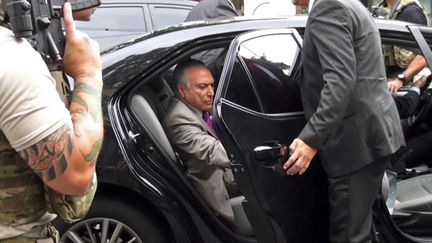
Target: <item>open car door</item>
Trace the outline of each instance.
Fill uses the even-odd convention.
[[[302,39],[295,29],[283,29],[281,30],[265,30],[246,33],[239,36],[232,42],[228,52],[215,98],[213,114],[214,120],[221,133],[221,140],[232,162],[232,169],[237,183],[246,198],[243,205],[259,242],[266,242],[327,243],[328,221],[327,185],[323,171],[318,160],[314,159],[304,175],[287,176],[281,168],[282,163],[287,160],[287,147],[303,128],[305,121],[298,84],[301,67],[300,60]]]

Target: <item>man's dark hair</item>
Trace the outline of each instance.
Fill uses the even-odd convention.
[[[174,85],[176,86],[180,83],[182,83],[187,86],[189,82],[184,75],[186,70],[192,67],[197,67],[195,66],[203,67],[207,69],[207,67],[202,61],[194,59],[188,59],[184,61],[183,61],[176,66],[174,70]]]

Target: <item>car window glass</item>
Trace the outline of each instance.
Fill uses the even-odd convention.
[[[280,34],[276,35],[270,35],[262,36],[244,41],[240,44],[237,55],[244,65],[251,78],[251,87],[255,87],[258,99],[261,106],[262,112],[270,114],[292,112],[299,112],[303,110],[301,102],[297,78],[295,79],[298,67],[300,48],[292,35],[288,34]],[[232,87],[227,90],[228,97],[232,96],[230,93],[232,92],[231,88],[238,85],[229,84]],[[238,96],[235,101],[238,104],[246,103],[251,104],[243,100],[239,100]],[[259,111],[257,106],[253,107],[249,105],[249,108]],[[238,75],[234,73],[240,68],[234,68],[233,76]],[[243,95],[242,99],[246,99],[249,95]],[[232,82],[238,82],[238,80],[231,79]]]
[[[242,106],[256,111],[260,111],[256,96],[251,85],[250,81],[243,68],[238,58],[236,59],[230,79],[228,89],[225,98],[237,104]]]
[[[101,7],[97,8],[90,21],[76,21],[77,29],[84,30],[90,30],[113,31],[133,31],[146,32],[145,19],[144,21],[143,9],[140,7]]]
[[[185,19],[190,10],[190,8],[175,7],[161,6],[154,6],[152,7],[152,11],[153,23],[154,29],[158,29],[183,22]]]

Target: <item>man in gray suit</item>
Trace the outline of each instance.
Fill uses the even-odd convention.
[[[382,53],[379,33],[367,9],[357,0],[315,0],[310,11],[304,35],[302,59],[303,70],[300,87],[307,124],[290,146],[291,157],[287,161],[284,166],[288,175],[304,174],[317,151],[328,179],[329,188],[330,222],[329,236],[330,242],[353,243],[372,242],[372,207],[380,187],[385,168],[389,165],[390,156],[404,144],[402,130],[395,104],[387,88],[385,68]],[[308,5],[310,0],[292,0],[295,5]]]
[[[187,167],[187,173],[196,189],[210,206],[217,213],[230,223],[234,225],[234,216],[233,211],[229,202],[229,198],[225,183],[229,184],[233,183],[233,177],[230,168],[230,163],[225,150],[219,140],[211,122],[208,111],[212,108],[214,92],[214,80],[209,70],[201,61],[195,60],[189,60],[177,65],[174,72],[174,80],[176,83],[179,99],[173,97],[170,102],[164,120],[164,124],[181,158],[185,163]]]
[[[206,20],[213,19],[222,19],[234,17],[239,16],[233,4],[230,0],[201,0],[189,13],[185,20],[186,21]]]

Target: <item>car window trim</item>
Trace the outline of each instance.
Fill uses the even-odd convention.
[[[412,34],[416,40],[421,51],[424,57],[425,58],[429,68],[430,69],[432,70],[432,52],[421,31],[419,26],[409,25],[407,27],[408,29]],[[428,29],[423,29],[423,33],[424,32],[432,33],[432,31],[429,27]]]
[[[251,88],[254,95],[254,98],[258,105],[260,111],[263,113],[265,112],[264,106],[262,102],[262,99],[259,93],[252,76],[243,58],[239,55],[238,54],[238,49],[240,48],[236,48],[235,54],[237,59],[238,59],[241,66],[247,77],[247,81],[249,85],[250,89]],[[238,47],[240,46],[242,42],[240,42],[239,44],[238,42]],[[231,83],[228,79],[227,82]],[[229,83],[227,87],[229,88]]]
[[[297,55],[296,68],[299,68],[302,62],[297,60],[301,58],[302,44],[302,38],[297,29],[293,27],[294,28],[280,29],[278,28],[247,31],[235,37],[231,43],[227,53],[227,58],[224,65],[226,65],[229,67],[222,72],[221,77],[221,85],[220,92],[216,92],[215,99],[216,104],[226,97],[227,92],[229,87],[230,79],[236,59],[238,59],[248,78],[248,82],[253,91],[255,100],[257,101],[258,107],[260,111],[257,111],[258,113],[268,115],[283,115],[297,113],[295,112],[288,112],[267,114],[264,108],[263,102],[261,97],[253,81],[253,78],[246,64],[243,59],[238,53],[240,45],[244,42],[256,38],[260,38],[265,36],[274,35],[291,35],[300,49],[299,53]],[[242,107],[244,106],[237,104],[238,106]],[[296,72],[299,70],[295,70]]]

